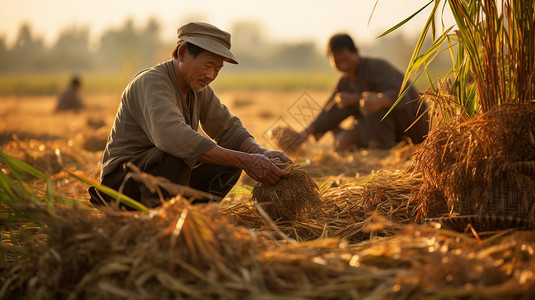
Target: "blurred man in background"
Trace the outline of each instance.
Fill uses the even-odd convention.
[[[84,107],[83,102],[80,95],[81,81],[78,76],[73,76],[70,82],[68,87],[63,91],[58,100],[58,103],[55,110],[56,112],[63,111],[78,111]]]
[[[279,160],[287,163],[292,162],[283,152],[265,149],[256,142],[237,117],[231,114],[226,106],[222,104],[209,85],[218,75],[225,62],[238,64],[231,51],[230,34],[208,23],[192,22],[178,28],[178,42],[171,54],[172,59],[139,73],[124,90],[112,129],[104,152],[101,171],[101,184],[120,190],[121,186],[123,193],[149,207],[161,205],[160,197],[143,184],[127,177],[129,171],[125,164],[130,162],[146,173],[167,178],[174,183],[186,186],[223,198],[232,188],[240,176],[242,168],[252,178],[270,186],[288,174],[276,166],[272,160]],[[98,205],[112,200],[90,187],[91,202]],[[209,137],[199,134],[199,123]]]
[[[334,144],[335,150],[340,151],[363,148],[378,148],[387,149],[392,147],[401,141],[409,139],[414,143],[421,143],[428,132],[428,124],[427,105],[423,102],[418,101],[419,97],[417,90],[413,87],[406,94],[391,112],[382,120],[389,109],[397,99],[403,80],[403,74],[387,62],[381,59],[361,57],[356,46],[350,36],[346,34],[338,34],[331,37],[329,41],[327,51],[332,67],[341,73],[341,77],[331,97],[325,105],[321,114],[300,134],[301,138],[298,143],[302,143],[310,134],[318,141],[326,132],[332,131],[335,138]],[[352,115],[357,123],[348,129],[343,129],[339,126],[341,122]]]

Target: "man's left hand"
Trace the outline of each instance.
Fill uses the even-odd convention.
[[[248,137],[240,146],[240,151],[248,153],[256,153],[261,154],[273,161],[274,160],[279,159],[283,163],[291,163],[293,162],[283,151],[266,149],[257,143],[252,137]]]
[[[274,160],[279,159],[284,163],[288,163],[290,164],[294,162],[282,151],[276,150],[272,150],[266,149],[263,154],[271,160],[273,161]]]
[[[392,101],[381,93],[369,92],[362,92],[361,95],[362,97],[359,102],[359,109],[361,114],[365,116],[375,113],[383,109],[388,108],[392,105]]]
[[[346,92],[340,92],[335,95],[334,100],[339,108],[343,109],[344,108],[357,105],[359,101],[360,97],[360,95],[358,94]]]

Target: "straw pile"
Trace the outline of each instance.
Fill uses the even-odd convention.
[[[307,217],[312,217],[313,213],[319,206],[321,201],[317,185],[306,170],[296,166],[291,166],[286,170],[290,173],[273,185],[269,186],[258,182],[254,187],[252,193],[252,200],[258,202],[264,211],[273,219],[279,219],[289,221],[303,219]]]
[[[259,214],[252,202],[250,193],[232,194],[232,202],[227,198],[219,207],[213,204],[192,206],[185,199],[178,197],[149,213],[87,210],[80,207],[57,207],[51,213],[45,205],[20,205],[16,210],[30,212],[34,215],[42,214],[40,221],[47,225],[35,229],[33,239],[20,243],[9,243],[9,236],[18,235],[3,228],[0,250],[4,260],[0,262],[0,299],[182,299],[186,298],[249,299],[287,298],[296,299],[389,299],[426,298],[529,299],[535,292],[535,232],[510,231],[462,234],[425,225],[415,225],[418,202],[412,200],[424,185],[422,176],[401,171],[381,172],[359,178],[339,176],[316,178],[321,197],[317,215],[296,220],[277,220],[270,222]],[[60,173],[55,175],[63,191],[74,187]]]
[[[32,139],[25,141],[20,139],[14,134],[13,140],[6,144],[4,148],[11,153],[15,153],[18,158],[50,176],[56,174],[62,170],[65,164],[71,164],[76,162],[76,156],[61,152],[57,143],[53,142],[44,142]]]
[[[58,209],[57,214],[48,218],[47,242],[34,249],[34,255],[12,263],[0,265],[0,299],[156,299],[209,298],[228,299],[287,297],[298,299],[333,299],[348,298],[393,299],[433,297],[440,299],[463,298],[528,298],[535,290],[535,232],[503,232],[481,241],[466,235],[419,225],[403,226],[395,236],[354,244],[335,238],[328,238],[298,243],[273,240],[268,232],[248,230],[228,223],[225,217],[217,213],[215,205],[191,206],[184,199],[177,198],[148,215],[132,212],[104,211],[100,212],[77,209]],[[26,207],[35,210],[43,208]]]
[[[535,225],[535,165],[533,153],[535,153],[535,105],[529,104],[505,105],[461,123],[453,122],[443,124],[429,134],[428,138],[415,153],[416,169],[424,174],[425,182],[420,191],[418,198],[422,205],[422,213],[428,217],[437,217],[449,213],[480,216],[491,215],[524,219],[531,227]]]
[[[100,170],[95,168],[94,164],[86,163],[89,161],[100,161],[102,156],[101,152],[94,152],[86,151],[79,140],[80,135],[77,135],[74,140],[50,140],[44,141],[32,139],[24,140],[19,139],[15,134],[13,140],[4,145],[2,150],[23,161],[50,176],[54,175],[60,177],[61,170],[71,168],[81,171],[87,174],[95,174],[97,178]],[[87,189],[84,185],[84,194]]]
[[[387,236],[397,233],[400,225],[416,222],[415,209],[417,204],[411,200],[414,194],[414,189],[421,184],[421,178],[417,176],[411,176],[404,172],[395,171],[393,172],[382,172],[374,175],[366,181],[350,181],[336,188],[328,189],[322,196],[324,201],[323,216],[317,220],[315,224],[324,224],[321,231],[316,231],[315,234],[319,234],[316,238],[323,236],[342,238],[352,242],[360,242],[376,236]]]
[[[401,171],[378,172],[370,178],[346,179],[340,182],[340,177],[328,177],[321,180],[320,194],[321,198],[313,216],[305,216],[298,219],[275,219],[275,223],[284,234],[293,239],[300,241],[308,241],[323,238],[338,238],[353,242],[360,242],[375,236],[387,236],[397,233],[401,224],[407,224],[417,222],[417,203],[412,200],[422,182],[421,175],[411,175]],[[237,224],[251,228],[272,230],[272,226],[263,220],[257,209],[248,202],[248,195],[242,195],[224,205],[223,213],[227,215]]]
[[[293,128],[287,127],[278,126],[271,131],[271,139],[274,141],[275,145],[284,151],[291,153],[296,153],[299,149],[301,144],[302,138],[299,133],[294,130]]]
[[[6,298],[19,299],[30,297],[37,299],[105,299],[118,298],[141,299],[167,299],[176,297],[197,298],[229,298],[250,293],[249,282],[243,282],[237,287],[230,288],[231,292],[225,286],[228,281],[255,280],[254,274],[242,274],[240,268],[251,269],[252,262],[250,251],[256,248],[247,230],[228,224],[214,205],[192,207],[185,199],[177,198],[147,215],[136,212],[101,211],[74,209],[59,209],[56,216],[46,216],[48,241],[45,247],[36,250],[38,259],[28,258],[3,271],[2,277],[8,278],[3,287]]]

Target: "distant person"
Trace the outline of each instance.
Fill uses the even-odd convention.
[[[307,128],[300,133],[301,138],[296,143],[301,144],[310,134],[318,141],[326,132],[331,131],[334,135],[334,147],[336,151],[340,151],[363,148],[377,148],[388,149],[394,146],[402,140],[410,139],[413,143],[421,143],[428,132],[428,124],[427,105],[420,102],[417,90],[413,86],[386,118],[382,119],[398,97],[404,75],[387,62],[383,60],[375,58],[362,57],[350,36],[346,34],[336,34],[330,38],[327,51],[332,67],[341,73],[341,77],[338,82],[332,95],[325,105],[322,112],[317,117]],[[341,122],[352,115],[356,122],[351,129],[343,129],[339,126]],[[421,118],[413,125],[419,116]]]
[[[63,91],[58,100],[58,103],[55,110],[56,112],[63,111],[78,111],[84,107],[83,102],[80,95],[81,82],[79,76],[74,76],[71,80],[69,86]]]
[[[128,177],[129,169],[126,165],[129,161],[145,173],[166,178],[174,183],[190,187],[223,198],[232,188],[240,177],[242,169],[252,178],[265,184],[272,185],[289,173],[278,168],[272,160],[291,162],[284,152],[267,149],[258,144],[243,126],[239,118],[233,115],[221,102],[209,85],[218,75],[225,62],[238,64],[231,51],[230,34],[208,23],[192,22],[178,28],[178,42],[171,54],[172,59],[140,72],[128,85],[124,91],[103,156],[100,178],[102,184],[118,190],[122,187],[123,193],[149,207],[160,206],[159,196],[144,185]],[[98,205],[115,200],[98,193],[92,186],[89,190],[92,203]],[[199,133],[199,123],[210,138]],[[209,199],[197,199],[198,203]]]

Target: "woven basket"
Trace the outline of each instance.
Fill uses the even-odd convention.
[[[499,185],[494,186],[490,193],[490,198],[483,195],[479,197],[467,197],[460,201],[459,216],[451,217],[430,218],[425,220],[439,223],[445,228],[460,231],[464,231],[470,223],[475,230],[489,231],[500,230],[512,228],[521,228],[526,229],[535,227],[535,222],[531,213],[532,206],[535,205],[535,199],[526,196],[525,191],[514,186],[510,183],[504,181]],[[528,161],[524,162],[515,162],[503,167],[512,174],[520,174],[531,177],[535,181],[535,161]]]
[[[471,214],[482,215],[487,214],[501,216],[510,216],[524,218],[529,218],[531,206],[535,203],[535,199],[526,196],[526,191],[505,180],[498,185],[494,185],[490,192],[490,197],[487,195],[477,195],[481,197],[469,197],[460,201],[460,211],[461,215],[473,215]],[[524,162],[516,162],[504,166],[504,169],[511,174],[517,174],[530,177],[532,181],[535,180],[535,161],[528,161]]]
[[[535,161],[519,161],[521,162],[517,162],[511,163],[508,166],[508,167],[518,172],[528,176],[535,177]]]
[[[484,216],[472,215],[463,215],[461,216],[449,217],[433,218],[425,219],[429,222],[436,222],[440,224],[442,228],[462,232],[466,231],[470,224],[477,232],[496,231],[507,229],[528,229],[530,226],[528,219],[509,216],[483,215]]]

